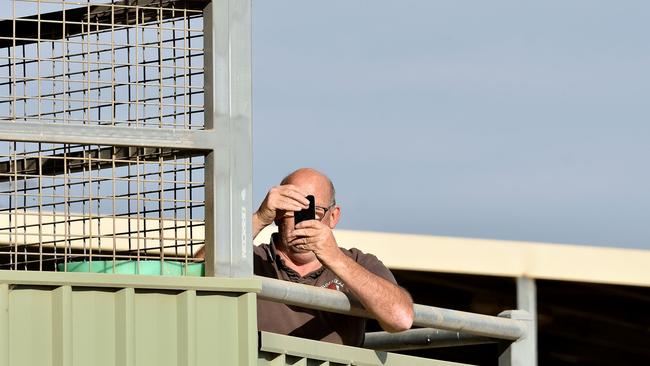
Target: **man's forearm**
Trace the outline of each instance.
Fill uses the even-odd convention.
[[[267,226],[270,224],[265,224],[259,217],[257,212],[253,214],[252,219],[253,226],[252,227],[252,234],[254,240],[260,232]]]
[[[372,313],[386,331],[395,332],[409,329],[413,321],[413,304],[409,294],[404,290],[389,281],[374,274],[363,267],[347,256],[343,254],[340,259],[328,266],[337,275],[368,311]]]

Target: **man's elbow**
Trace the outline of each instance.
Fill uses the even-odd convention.
[[[390,323],[382,323],[382,328],[388,332],[394,333],[408,330],[412,327],[414,319],[414,315],[413,306],[411,305],[409,306],[403,306],[398,308],[394,310],[392,319]]]
[[[414,312],[412,304],[409,304],[411,305],[402,310],[399,319],[397,326],[396,332],[408,330],[412,327],[414,319]]]

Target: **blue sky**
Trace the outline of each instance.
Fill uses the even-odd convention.
[[[340,228],[361,230],[630,247],[650,249],[650,21],[650,1],[556,1],[534,2],[508,1],[297,1],[275,0],[253,2],[254,205],[258,205],[268,188],[296,167],[311,166],[328,173],[335,183],[343,214]]]

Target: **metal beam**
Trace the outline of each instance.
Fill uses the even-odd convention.
[[[509,344],[503,344],[502,347],[499,358],[499,366],[536,366],[535,347],[531,341],[533,340],[532,333],[532,316],[526,310],[511,310],[502,312],[499,316],[505,319],[516,320],[528,324],[526,331],[519,339]]]
[[[433,348],[472,345],[500,342],[493,338],[477,336],[470,334],[431,328],[419,328],[396,333],[380,332],[374,332],[366,333],[363,347],[383,351],[396,351]]]
[[[527,328],[526,323],[517,320],[440,308],[423,305],[415,304],[414,308],[415,316],[413,324],[417,326],[457,331],[487,337],[509,340],[516,340],[526,334]],[[369,318],[374,318],[371,314],[359,306],[350,302],[349,298],[342,292],[263,277],[258,277],[262,282],[262,290],[258,296],[263,299],[320,310]]]
[[[205,127],[217,133],[209,145],[213,151],[206,156],[206,246],[205,255],[207,276],[240,277],[249,277],[253,275],[252,230],[252,139],[251,110],[251,0],[213,0],[204,10]]]
[[[93,125],[58,124],[35,122],[14,122],[0,121],[0,140],[12,141],[72,144],[105,145],[142,147],[166,147],[184,149],[196,149],[207,150],[213,143],[216,133],[212,131],[176,129],[142,128]]]
[[[64,153],[53,153],[49,155],[32,157],[23,157],[16,159],[0,161],[0,182],[11,181],[14,173],[21,175],[33,175],[52,176],[82,171],[89,165],[85,159],[95,159],[93,166],[97,169],[128,165],[130,161],[135,161],[136,157],[142,159],[161,159],[165,161],[188,158],[198,156],[203,156],[204,152],[197,150],[143,147],[123,146],[119,147],[109,146],[81,150],[77,149]],[[64,165],[64,159],[68,160]]]

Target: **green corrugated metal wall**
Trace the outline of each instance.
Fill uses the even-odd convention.
[[[256,321],[256,294],[260,289],[260,281],[252,279],[191,278],[17,271],[0,271],[0,366],[122,366],[281,365],[372,365],[407,366],[452,365],[449,363],[320,342],[263,332],[258,336]]]
[[[254,365],[257,361],[257,343],[255,293],[260,287],[256,280],[242,280],[171,278],[139,276],[122,276],[25,272],[2,272],[0,278],[0,366],[91,365],[95,366],[236,365]]]
[[[348,365],[371,366],[387,365],[400,366],[451,366],[460,364],[421,358],[385,352],[339,345],[321,342],[265,332],[261,332],[260,339],[259,366],[295,366],[299,365],[308,366],[329,366]]]

